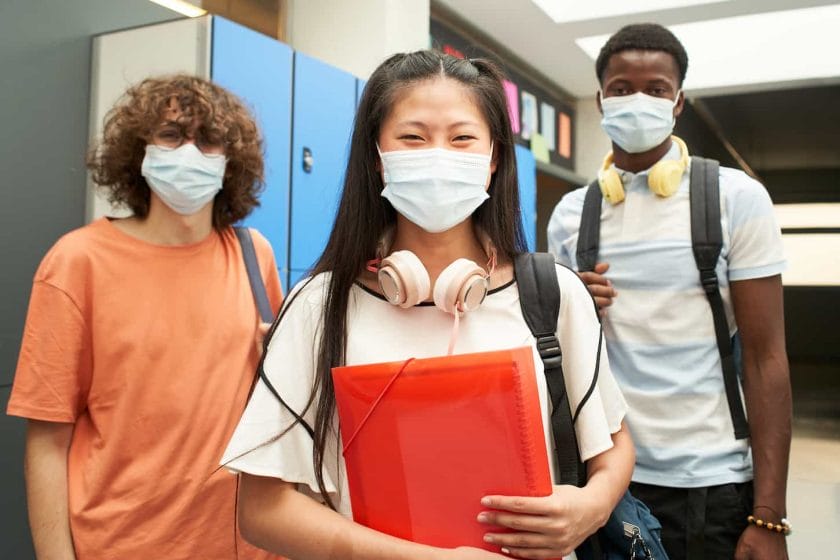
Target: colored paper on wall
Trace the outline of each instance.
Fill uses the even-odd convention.
[[[526,140],[530,139],[532,134],[538,131],[538,112],[536,96],[524,90],[521,93],[522,105],[521,137]]]
[[[556,148],[556,137],[555,120],[556,112],[554,106],[544,102],[541,102],[540,109],[540,118],[541,128],[540,133],[544,139],[548,150],[553,152]]]
[[[530,142],[530,147],[535,159],[535,160],[546,163],[550,163],[550,151],[544,137],[539,133],[536,132],[531,135]]]
[[[567,159],[571,159],[571,121],[570,116],[563,112],[560,112],[558,119],[559,138],[558,145],[558,153],[563,157]]]
[[[507,99],[508,104],[508,108],[513,134],[519,134],[521,130],[519,108],[519,94],[517,85],[508,80],[503,80],[503,85]]]

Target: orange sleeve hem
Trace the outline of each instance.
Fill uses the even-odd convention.
[[[64,411],[27,406],[23,406],[10,403],[7,408],[6,413],[9,416],[19,417],[31,420],[36,420],[63,423],[76,423],[76,417]]]

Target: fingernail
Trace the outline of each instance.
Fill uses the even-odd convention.
[[[483,540],[488,543],[492,543],[494,540],[493,535],[489,534],[485,534],[483,537]]]
[[[477,516],[477,520],[482,523],[490,521],[489,520],[489,516],[487,513],[483,512]]]
[[[510,550],[504,547],[502,547],[501,550],[501,552],[508,555],[510,554]]]
[[[489,497],[485,497],[481,499],[481,504],[485,506],[490,506],[491,504],[491,500]]]

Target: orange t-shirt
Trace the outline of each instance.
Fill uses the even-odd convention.
[[[210,234],[204,241],[184,246],[157,246],[129,236],[104,218],[62,237],[44,258],[36,274],[15,379],[7,413],[32,419],[75,424],[68,460],[68,485],[71,528],[78,560],[145,559],[149,558],[218,560],[271,558],[239,539],[235,524],[236,478],[217,464],[246,403],[258,358],[255,340],[258,317],[239,244],[232,228]],[[265,238],[251,230],[258,259],[272,308],[278,309],[282,296],[273,253]]]

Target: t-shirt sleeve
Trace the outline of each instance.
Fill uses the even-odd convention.
[[[273,250],[268,240],[257,230],[250,228],[262,275],[267,294],[272,309],[276,314],[282,302],[283,295],[282,288],[279,277],[278,269]]]
[[[319,492],[313,465],[313,441],[306,429],[272,393],[264,380],[258,380],[257,384],[220,463],[229,470],[270,477],[307,486],[312,493]],[[309,426],[314,427],[317,402],[312,397],[315,377],[317,344],[320,338],[320,323],[324,285],[320,275],[307,284],[297,286],[290,294],[281,313],[281,319],[268,347],[263,369],[267,378],[285,403],[305,420]],[[326,468],[323,479],[328,492],[335,493],[338,487]]]
[[[786,266],[780,229],[776,220],[772,202],[765,188],[759,183],[742,172],[728,169],[721,169],[721,191],[725,197],[729,231],[728,277],[730,281],[736,281],[773,276],[784,271]]]
[[[568,268],[557,266],[561,292],[561,308],[558,323],[558,335],[563,355],[563,370],[573,416],[577,412],[575,427],[581,459],[585,461],[613,447],[611,435],[619,430],[627,409],[626,403],[611,372],[604,340],[592,298],[586,287],[576,274]]]
[[[575,254],[581,214],[583,206],[583,199],[586,189],[580,188],[565,195],[556,206],[550,218],[547,230],[548,251],[553,254],[557,262],[572,268],[576,266]]]
[[[13,387],[7,409],[7,414],[38,420],[73,423],[86,407],[86,398],[90,383],[91,359],[89,334],[83,314],[67,293],[46,281],[36,279],[33,285]]]

